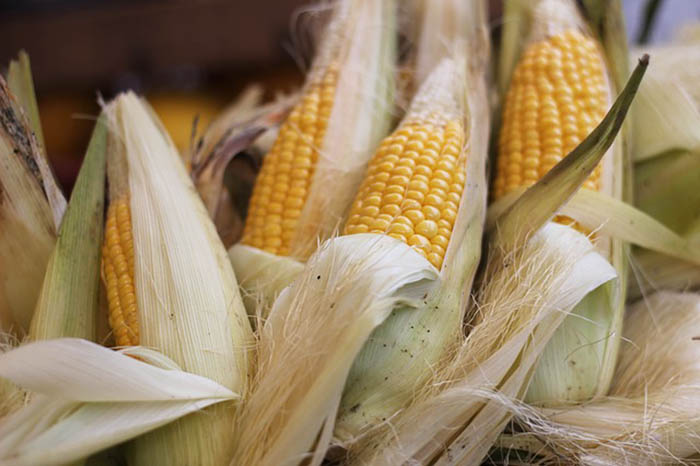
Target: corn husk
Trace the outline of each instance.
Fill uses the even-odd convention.
[[[521,397],[537,358],[552,334],[574,305],[588,293],[615,277],[615,271],[592,247],[583,235],[557,224],[548,224],[535,234],[525,246],[509,255],[507,264],[491,261],[476,304],[477,320],[470,325],[470,333],[447,364],[437,368],[429,383],[420,389],[411,403],[404,411],[389,419],[356,448],[353,464],[478,464],[509,418],[509,413],[496,402],[499,396]]]
[[[0,420],[0,462],[5,465],[58,465],[77,460],[161,426],[173,420],[216,403],[237,398],[236,394],[213,380],[182,371],[176,364],[161,354],[142,348],[133,348],[124,355],[81,339],[55,339],[27,344],[0,356],[0,377],[8,379],[32,393],[31,402],[22,409]]]
[[[640,89],[640,99],[633,108],[635,127],[634,135],[635,177],[635,205],[690,241],[696,242],[700,241],[697,222],[699,200],[696,188],[700,175],[700,93],[697,89],[698,67],[700,60],[696,44],[684,43],[674,43],[652,48],[648,50],[656,59],[650,78]],[[634,251],[635,280],[631,281],[629,292],[631,298],[637,298],[658,289],[672,289],[683,290],[697,288],[700,284],[700,269],[686,258],[676,259],[652,251],[638,249]]]
[[[606,289],[597,291],[596,295],[582,301],[565,321],[542,356],[543,361],[535,375],[526,399],[531,402],[555,404],[581,401],[606,393],[612,376],[620,335],[627,283],[627,268],[628,246],[619,238],[612,236],[597,236],[596,245],[617,270],[618,279],[605,285]],[[627,58],[622,64],[617,63],[621,48],[626,48],[621,21],[621,13],[616,2],[608,2],[606,12],[609,18],[594,14],[590,28],[584,21],[574,1],[566,0],[543,0],[528,3],[511,0],[520,4],[507,7],[506,11],[523,17],[506,19],[503,32],[504,50],[500,67],[502,85],[508,82],[524,44],[544,39],[550,34],[570,28],[576,28],[588,34],[595,34],[603,45],[608,67],[608,83],[611,90],[620,89],[627,75]],[[600,162],[603,166],[602,189],[604,193],[618,200],[628,200],[630,196],[629,170],[630,166],[623,137],[613,145]],[[518,244],[522,239],[517,229],[522,222],[538,224],[552,209],[532,205],[522,208],[519,220],[514,217],[512,225],[503,224],[497,233],[509,238],[510,244]],[[574,183],[569,183],[570,195],[579,187]],[[555,196],[547,204],[559,204]],[[566,361],[561,358],[562,354],[571,355]],[[576,151],[586,146],[584,141]],[[553,192],[558,189],[553,186],[549,186]]]
[[[252,342],[251,331],[228,257],[172,143],[142,101],[132,93],[121,95],[105,108],[115,140],[107,160],[111,196],[123,189],[128,191],[131,213],[135,260],[134,283],[139,316],[141,344],[157,349],[177,363],[183,370],[205,376],[238,393],[245,391],[249,368],[248,349]],[[126,446],[128,455],[134,464],[219,464],[231,456],[233,432],[231,428],[236,407],[226,404],[207,410],[207,414],[193,415],[138,439]],[[121,167],[126,169],[126,184],[117,176]]]
[[[698,402],[699,386],[697,330],[700,317],[700,296],[689,293],[660,292],[630,307],[627,313],[623,344],[618,365],[609,397],[584,405],[567,409],[546,409],[534,410],[514,404],[513,408],[520,420],[532,433],[516,434],[501,438],[500,445],[505,448],[516,448],[547,459],[579,464],[606,465],[629,464],[647,465],[668,464],[694,464],[692,457],[700,452]]]
[[[30,340],[38,340],[67,337],[82,338],[95,342],[97,336],[97,318],[99,303],[101,247],[104,223],[105,171],[107,126],[103,118],[97,123],[60,228],[58,240],[49,260],[36,310],[32,319],[29,335]]]
[[[421,65],[434,64],[434,52],[450,57],[439,62],[417,92],[404,119],[410,120],[414,115],[433,112],[461,120],[465,131],[465,146],[462,154],[466,180],[454,228],[440,274],[441,280],[424,298],[423,305],[415,309],[395,309],[389,319],[376,330],[356,360],[347,380],[334,435],[347,447],[358,440],[360,436],[407,405],[415,392],[431,375],[435,366],[440,364],[460,341],[465,310],[480,258],[487,191],[485,173],[489,127],[483,116],[488,114],[484,67],[489,51],[483,48],[482,35],[486,32],[484,2],[474,2],[469,6],[444,1],[432,9],[422,34],[445,30],[444,36],[422,42],[423,48],[417,56],[416,78],[422,78]],[[449,27],[441,28],[432,23],[454,23]],[[469,51],[468,60],[463,56]]]
[[[359,234],[330,239],[309,259],[302,274],[278,297],[260,334],[258,348],[258,368],[237,426],[237,448],[231,464],[281,465],[320,464],[328,447],[343,386],[353,361],[372,331],[385,320],[396,305],[416,306],[438,274],[427,260],[404,243],[383,235]]]
[[[13,96],[4,80],[0,79],[0,105],[3,117],[0,121],[0,281],[0,329],[22,337],[29,328],[48,260],[56,240],[57,229],[65,207],[65,199],[58,188],[20,101]],[[23,83],[18,70],[11,73],[16,87]],[[26,89],[32,84],[28,82]]]
[[[396,1],[343,0],[335,4],[330,21],[322,37],[319,50],[311,68],[307,82],[311,82],[333,62],[337,64],[339,70],[334,103],[307,197],[300,217],[289,257],[276,257],[262,252],[254,259],[268,270],[283,270],[282,274],[292,276],[299,267],[321,242],[333,235],[346,216],[354,194],[362,180],[366,165],[379,141],[386,135],[392,120],[391,114],[394,84]],[[236,274],[253,287],[246,288],[246,294],[261,297],[264,306],[262,312],[264,316],[281,288],[255,288],[256,284],[277,281],[275,276],[249,279],[246,270],[235,268]],[[248,263],[248,259],[237,260],[239,254],[249,257],[255,254],[255,249],[235,244],[230,251],[234,266],[239,263]]]

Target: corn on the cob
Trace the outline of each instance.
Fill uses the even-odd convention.
[[[620,76],[625,73],[609,73],[602,49],[588,31],[574,1],[566,0],[539,0],[525,5],[522,14],[528,10],[533,21],[522,56],[513,70],[505,100],[492,199],[501,199],[514,190],[531,186],[546,175],[564,156],[578,146],[599,123],[610,105],[613,87],[609,75]],[[560,327],[543,353],[526,398],[529,402],[564,403],[587,399],[607,391],[612,374],[619,342],[626,284],[626,245],[622,240],[605,235],[594,235],[568,217],[554,216],[554,221],[570,226],[591,237],[599,251],[609,259],[618,272],[618,280],[607,284],[591,293],[577,305]],[[614,144],[595,167],[582,186],[619,199],[627,196],[626,169],[622,145]],[[606,48],[605,53],[609,56],[614,54]]]
[[[308,193],[332,109],[337,80],[337,64],[331,63],[318,79],[310,83],[308,89],[280,129],[278,136],[271,150],[265,158],[253,191],[243,234],[242,243],[282,256],[290,255],[292,239],[295,235],[297,224]]]
[[[387,234],[412,246],[440,270],[455,222],[465,182],[463,145],[465,138],[462,122],[456,119],[449,120],[436,112],[426,119],[412,118],[406,121],[389,137],[384,140],[370,163],[367,174],[351,210],[344,234],[367,233]]]
[[[254,299],[247,299],[249,313],[261,309],[264,315],[288,278],[295,276],[303,263],[321,242],[331,237],[344,222],[367,163],[377,145],[389,130],[394,82],[396,4],[391,0],[342,0],[334,4],[332,15],[298,103],[282,126],[273,147],[265,159],[251,196],[242,242],[230,248],[230,257],[245,293]],[[262,306],[258,309],[249,306],[262,297]],[[253,273],[248,266],[251,262],[257,265]]]
[[[109,325],[114,333],[115,341],[118,346],[134,346],[139,345],[139,325],[135,291],[134,286],[134,257],[129,200],[126,196],[112,201],[108,209],[103,250],[103,267],[102,271],[105,283],[109,310]]]
[[[421,86],[401,124],[378,148],[355,200],[344,233],[351,234],[371,233],[387,235],[407,244],[424,256],[440,272],[441,280],[427,295],[419,309],[397,308],[382,326],[377,329],[358,356],[350,373],[341,405],[335,435],[342,440],[349,441],[390,417],[409,403],[415,388],[426,381],[435,365],[440,363],[459,339],[465,307],[480,254],[486,191],[484,175],[488,125],[474,117],[487,112],[479,67],[475,65],[475,73],[469,73],[463,56],[454,59],[444,58]]]
[[[601,121],[609,105],[610,95],[604,70],[603,58],[594,40],[575,29],[569,29],[528,46],[514,72],[505,102],[502,127],[499,138],[496,175],[493,186],[493,199],[497,200],[517,188],[531,186],[541,178],[582,141]],[[583,186],[593,190],[600,190],[602,164],[598,164]],[[564,217],[556,217],[561,223],[572,223]]]

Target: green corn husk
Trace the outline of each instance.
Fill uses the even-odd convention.
[[[488,48],[484,48],[485,6],[482,2],[463,3],[454,1],[432,5],[423,25],[421,38],[425,34],[432,36],[421,41],[417,56],[416,79],[424,78],[427,67],[434,66],[416,94],[405,117],[409,122],[414,114],[433,112],[461,119],[465,133],[465,146],[463,152],[466,180],[451,238],[440,273],[440,280],[425,297],[422,305],[414,309],[395,309],[389,319],[375,331],[357,358],[349,375],[339,410],[335,436],[348,447],[364,434],[391,417],[409,403],[416,389],[422,385],[459,343],[467,303],[480,258],[487,192],[485,175],[489,126],[484,117],[489,114],[485,80],[485,64],[488,60]],[[455,58],[445,58],[435,66],[439,56]],[[436,31],[444,31],[446,35],[441,35]]]
[[[697,80],[700,76],[696,70],[700,64],[700,55],[696,44],[682,43],[672,43],[668,45],[648,49],[650,53],[658,58],[647,82],[640,88],[640,99],[633,108],[635,127],[633,142],[635,161],[635,203],[638,208],[652,216],[689,241],[700,244],[700,224],[698,220],[700,199],[697,194],[697,184],[700,180],[700,93],[697,89]],[[673,258],[650,250],[634,249],[634,266],[635,279],[630,282],[629,295],[632,300],[656,289],[669,289],[684,290],[697,288],[700,284],[700,268],[687,258]]]
[[[700,449],[698,434],[700,430],[698,407],[700,374],[698,363],[697,327],[700,319],[700,296],[691,293],[659,292],[631,306],[627,311],[623,345],[621,349],[619,362],[609,396],[585,405],[563,409],[537,409],[515,405],[511,407],[519,421],[530,433],[503,435],[498,444],[500,448],[521,451],[520,457],[527,463],[536,459],[568,464],[616,465],[621,464],[651,465],[666,464],[694,464]]]
[[[363,178],[365,168],[374,149],[389,130],[394,90],[395,53],[396,2],[392,0],[342,0],[334,5],[331,19],[323,35],[307,81],[312,82],[316,74],[324,72],[330,63],[336,62],[339,70],[333,106],[310,186],[298,222],[290,256],[285,257],[268,254],[256,248],[239,244],[232,247],[230,253],[235,271],[244,286],[244,294],[251,296],[250,302],[256,302],[256,298],[261,297],[265,314],[281,289],[269,283],[289,284],[279,279],[279,275],[293,277],[299,269],[299,261],[303,262],[320,243],[333,235],[347,214],[354,194]],[[238,266],[251,262],[261,264],[252,278],[246,269]]]
[[[238,393],[245,391],[249,371],[248,347],[252,342],[251,331],[228,257],[172,143],[147,107],[132,93],[119,96],[105,108],[114,140],[108,155],[110,195],[124,189],[128,193],[131,212],[135,270],[134,283],[140,326],[141,345],[157,348],[184,370],[207,377]],[[220,404],[201,414],[194,414],[133,441],[125,448],[131,464],[221,464],[230,458],[233,446],[233,421],[236,409],[230,404]],[[120,165],[126,178],[119,180]]]
[[[17,99],[4,80],[0,77],[0,107],[3,116],[0,120],[0,200],[0,286],[0,329],[21,337],[28,331],[49,257],[56,241],[57,231],[66,203],[53,177],[42,148],[33,134],[41,133],[31,110],[25,111],[23,107],[36,108],[26,56],[22,56],[19,62],[12,62],[10,75],[12,86],[20,95]]]
[[[617,237],[607,236],[597,239],[597,246],[616,269],[618,278],[600,288],[580,303],[563,323],[542,355],[542,361],[534,375],[526,400],[530,402],[553,404],[563,404],[586,400],[606,393],[612,376],[619,342],[626,291],[628,246]],[[567,0],[544,0],[528,3],[512,0],[521,4],[507,7],[506,12],[513,11],[519,16],[505,18],[500,83],[507,83],[518,59],[523,41],[523,33],[528,26],[530,40],[541,38],[553,30],[572,27],[585,31],[587,28],[574,2]],[[607,59],[610,88],[620,89],[627,75],[627,59],[618,64],[619,47],[625,47],[624,29],[618,2],[608,2],[605,19],[593,23],[593,28],[604,48]],[[623,137],[615,143],[603,160],[603,185],[607,195],[619,200],[630,200],[630,166],[624,141],[626,130],[622,130]],[[532,217],[533,209],[523,208],[523,217]],[[508,230],[510,238],[517,238],[516,230]]]
[[[72,337],[96,341],[100,273],[101,250],[104,222],[104,211],[106,142],[107,126],[102,117],[97,123],[61,225],[57,242],[49,261],[29,333],[30,340]]]

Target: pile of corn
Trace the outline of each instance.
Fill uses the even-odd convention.
[[[619,1],[505,0],[501,34],[493,53],[485,0],[337,0],[320,6],[318,46],[300,93],[262,106],[259,90],[248,91],[214,121],[189,154],[181,154],[147,102],[128,91],[103,104],[74,189],[68,202],[56,183],[46,154],[27,55],[20,52],[0,86],[0,465],[263,465],[696,464],[700,453],[700,296],[692,291],[700,284],[700,158],[700,55],[691,33],[681,42],[629,55]],[[242,154],[263,156],[259,172],[243,169]]]

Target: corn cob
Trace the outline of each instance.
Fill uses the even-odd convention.
[[[345,219],[367,163],[377,145],[389,130],[393,83],[396,5],[393,0],[341,0],[334,5],[332,17],[324,32],[322,45],[314,61],[299,101],[281,127],[277,138],[265,160],[253,190],[241,243],[233,246],[229,253],[236,273],[247,296],[263,300],[262,313],[266,313],[277,294],[301,269],[301,265],[320,243],[334,234]],[[257,311],[249,305],[255,299],[247,299],[249,313]]]
[[[289,256],[299,219],[310,187],[318,157],[318,151],[322,146],[333,104],[333,100],[337,83],[337,64],[331,63],[323,73],[310,82],[308,89],[280,129],[279,134],[271,150],[264,160],[253,191],[241,242],[278,255]]]
[[[594,40],[575,29],[568,29],[528,46],[515,70],[506,99],[498,145],[497,167],[491,195],[495,201],[518,188],[531,186],[541,178],[582,141],[600,122],[609,106],[610,94],[606,81],[603,58]],[[602,164],[598,164],[583,186],[592,190],[599,190],[601,185]],[[571,224],[571,220],[564,217],[556,217],[557,222]]]
[[[102,255],[103,259],[102,272],[106,288],[109,311],[109,324],[114,334],[116,345],[121,346],[134,346],[139,345],[139,327],[138,316],[134,286],[134,257],[129,200],[126,196],[112,201],[108,209],[105,230],[105,237]]]
[[[465,140],[464,128],[461,121],[443,114],[433,113],[424,118],[413,116],[402,124],[392,135],[384,140],[370,163],[367,174],[351,210],[344,234],[369,233],[387,234],[413,247],[425,257],[439,270],[451,237],[465,183],[464,162],[466,155],[462,150]]]
[[[367,233],[387,235],[409,245],[427,259],[440,273],[441,281],[432,288],[418,309],[398,308],[375,332],[356,359],[348,378],[340,409],[335,435],[342,440],[350,441],[394,414],[409,403],[415,389],[427,380],[435,366],[441,362],[459,340],[466,302],[480,255],[485,196],[484,169],[488,126],[473,117],[487,112],[479,65],[468,71],[464,57],[454,59],[444,58],[421,86],[401,124],[379,147],[369,167],[351,210],[344,232],[349,235]]]
[[[491,193],[492,200],[502,199],[515,190],[532,186],[580,143],[600,122],[610,105],[613,88],[602,49],[587,30],[574,2],[567,0],[541,0],[528,5],[533,23],[521,57],[514,67],[503,108],[496,172]],[[618,272],[619,280],[605,285],[591,293],[578,304],[553,337],[543,354],[526,399],[531,402],[560,403],[584,400],[606,392],[610,382],[618,345],[626,284],[625,245],[621,240],[595,234],[565,216],[554,216],[554,221],[570,226],[589,236],[601,253],[609,259]],[[597,165],[584,183],[584,187],[620,199],[626,195],[624,155],[620,144],[614,144]]]
[[[416,391],[451,352],[459,341],[467,302],[480,256],[486,196],[485,170],[486,150],[489,126],[482,117],[489,114],[484,79],[489,50],[485,34],[485,5],[481,2],[444,1],[436,5],[426,2],[414,79],[419,87],[402,122],[393,134],[380,145],[355,200],[345,230],[346,234],[370,233],[387,235],[407,244],[424,256],[440,273],[440,280],[425,297],[418,309],[400,307],[376,330],[354,362],[341,402],[335,434],[340,440],[351,443],[408,405]]]

